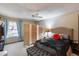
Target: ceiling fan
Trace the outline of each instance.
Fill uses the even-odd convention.
[[[38,14],[40,13],[36,12],[32,14],[32,17],[35,18],[44,18],[40,15]]]

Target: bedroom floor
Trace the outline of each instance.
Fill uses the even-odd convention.
[[[26,49],[24,46],[24,43],[22,42],[18,42],[16,43],[5,45],[4,50],[7,51],[8,51],[8,56],[27,56]],[[72,56],[77,56],[74,54],[72,54]]]
[[[22,42],[18,42],[16,43],[5,45],[4,50],[7,51],[8,51],[8,56],[27,56],[26,52],[26,48],[24,47],[24,43]]]

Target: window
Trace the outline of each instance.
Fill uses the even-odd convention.
[[[14,37],[18,37],[18,31],[17,26],[17,22],[15,22],[10,21],[8,22],[8,26],[7,30],[8,28],[7,34],[7,38]]]

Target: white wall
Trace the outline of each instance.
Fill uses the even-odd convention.
[[[44,27],[49,27],[50,29],[50,27],[54,28],[57,27],[61,27],[61,26],[74,29],[74,40],[78,40],[78,12],[73,13],[67,14],[66,14],[59,17],[46,20],[40,21],[39,24]]]

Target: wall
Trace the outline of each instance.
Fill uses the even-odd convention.
[[[78,12],[73,13],[67,14],[66,14],[56,18],[46,19],[48,20],[43,20],[39,22],[40,26],[47,27],[48,28],[52,28],[50,27],[54,28],[57,27],[61,27],[61,26],[74,29],[74,40],[78,40]]]

